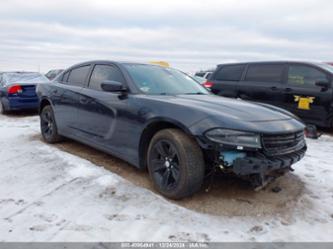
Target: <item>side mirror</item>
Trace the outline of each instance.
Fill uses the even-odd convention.
[[[320,87],[324,89],[328,89],[330,85],[330,83],[326,81],[318,81],[314,83],[316,84],[315,85]]]
[[[116,81],[112,81],[106,80],[101,83],[101,87],[103,91],[110,92],[123,92],[127,91],[126,87],[121,83]]]

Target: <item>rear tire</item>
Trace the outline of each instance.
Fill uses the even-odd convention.
[[[51,106],[47,104],[42,110],[40,114],[40,122],[41,132],[44,140],[48,143],[56,143],[62,140],[62,138],[58,133],[57,127],[54,116],[53,110]]]
[[[183,132],[177,129],[164,129],[155,134],[150,143],[148,150],[148,168],[150,176],[156,189],[163,195],[172,199],[179,199],[190,196],[200,190],[204,178],[205,166],[203,154],[200,148],[195,140],[187,135]]]

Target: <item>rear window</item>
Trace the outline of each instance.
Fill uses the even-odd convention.
[[[283,70],[284,66],[282,65],[276,64],[272,64],[266,65],[268,64],[264,65],[249,65],[245,79],[247,81],[269,82],[281,82],[282,80]]]
[[[225,81],[238,81],[241,79],[243,71],[245,67],[245,65],[231,65],[229,66],[222,66],[216,74],[215,77],[216,80]]]
[[[42,83],[50,81],[43,75],[39,73],[4,73],[3,76],[3,81],[5,84],[14,83]]]
[[[87,77],[90,67],[90,65],[86,65],[88,66],[83,66],[76,68],[72,69],[69,75],[68,80],[67,82],[71,84],[72,85],[80,86],[84,86],[86,77]]]

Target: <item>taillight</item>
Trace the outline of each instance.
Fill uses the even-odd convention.
[[[19,85],[15,85],[8,88],[8,94],[13,94],[22,93],[22,87]]]
[[[211,88],[213,87],[214,83],[209,81],[208,81],[204,83],[203,82],[203,86],[210,89]]]

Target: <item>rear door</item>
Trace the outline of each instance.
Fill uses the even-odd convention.
[[[284,101],[282,92],[283,86],[283,80],[286,69],[286,64],[282,63],[261,63],[255,64],[256,63],[247,65],[246,73],[244,77],[237,88],[238,96],[243,99],[246,100],[254,101],[266,103],[278,106],[282,106]]]
[[[285,100],[285,108],[289,110],[305,120],[307,122],[320,125],[324,125],[327,120],[330,108],[332,97],[332,93],[331,76],[324,70],[318,67],[306,64],[298,63],[290,63],[288,66],[288,72],[286,82],[286,86],[284,90]],[[329,82],[330,86],[326,89],[316,85],[315,82]]]
[[[80,92],[87,83],[87,79],[91,68],[91,64],[86,64],[73,68],[65,73],[61,79],[59,79],[59,82],[52,83],[52,101],[53,101],[56,120],[60,120],[57,123],[59,129],[66,133],[71,132],[71,134],[79,129],[81,121],[78,115],[79,108]]]
[[[244,69],[245,69],[245,64],[239,64],[235,65],[222,65],[218,67],[212,76],[210,81],[212,81],[213,85],[211,89],[213,93],[221,96],[230,97],[237,97],[237,88],[238,84],[242,77]]]

